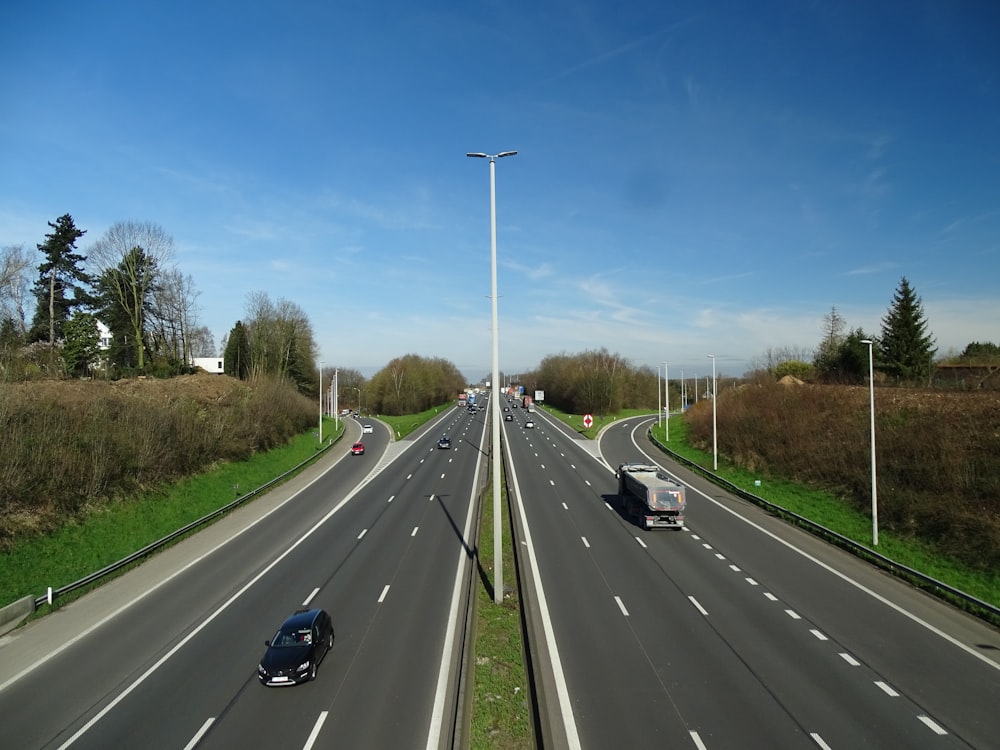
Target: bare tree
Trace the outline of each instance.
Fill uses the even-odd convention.
[[[140,370],[145,367],[145,352],[148,330],[147,314],[150,309],[152,295],[164,272],[172,267],[173,255],[173,239],[161,226],[152,223],[127,221],[114,224],[90,250],[89,259],[93,273],[98,279],[99,292],[105,305],[114,307],[115,318],[128,321],[129,339],[135,348],[136,362]]]
[[[306,315],[298,305],[287,300],[272,302],[265,292],[252,292],[247,297],[246,315],[243,324],[248,334],[250,357],[249,373],[251,378],[268,375],[291,379],[303,390],[307,390],[310,383],[317,378],[315,362],[315,341],[311,325]]]
[[[191,331],[197,324],[196,300],[199,294],[195,289],[191,275],[186,276],[175,268],[161,271],[159,282],[152,288],[151,310],[152,326],[157,333],[158,345],[162,353],[177,361],[189,364],[193,355],[191,349]],[[215,352],[206,356],[215,356]]]
[[[190,358],[205,357],[218,357],[223,349],[217,349],[215,344],[214,337],[210,330],[205,326],[197,326],[187,331],[187,338],[189,342]]]
[[[24,304],[30,286],[29,271],[31,263],[22,245],[7,246],[0,251],[0,317],[11,320],[18,326],[18,333],[24,335],[27,330],[26,315]]]

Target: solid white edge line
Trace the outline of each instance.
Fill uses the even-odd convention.
[[[447,693],[451,672],[451,661],[450,656],[454,649],[458,631],[464,629],[465,623],[459,621],[459,609],[463,596],[463,576],[460,574],[468,559],[465,545],[460,545],[456,557],[456,573],[454,580],[451,603],[447,622],[451,624],[446,630],[441,656],[436,688],[427,735],[426,750],[440,750],[441,734],[444,721]],[[486,432],[485,423],[481,434],[479,456],[477,460],[470,495],[463,539],[472,540],[472,528],[477,495],[475,490],[479,485],[479,479],[483,458]]]
[[[686,487],[716,506],[782,545],[795,552],[811,562],[917,624],[973,657],[996,670],[1000,671],[1000,663],[995,662],[901,606],[895,603],[847,575],[763,527],[695,487],[685,483]],[[632,441],[636,448],[653,463],[675,478],[680,479],[643,450],[635,440],[635,432],[641,427],[637,425],[632,431]]]
[[[183,750],[193,750],[200,742],[211,726],[215,722],[215,717],[209,717],[184,748]]]
[[[315,743],[328,715],[329,711],[321,711],[319,716],[303,747],[303,750],[310,750]]]
[[[553,678],[556,690],[558,706],[566,738],[566,747],[570,750],[580,750],[581,745],[572,705],[562,666],[551,620],[535,556],[530,530],[524,512],[523,502],[509,445],[506,448],[510,470],[510,485],[514,491],[514,496],[524,535],[525,550],[528,560],[527,570],[531,577],[538,597],[540,619],[552,665]]]

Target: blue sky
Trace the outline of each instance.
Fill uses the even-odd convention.
[[[707,373],[714,353],[721,373],[738,375],[770,348],[813,348],[822,337],[823,318],[834,305],[849,325],[875,334],[903,275],[918,292],[941,354],[973,341],[1000,341],[1000,6],[989,1],[915,0],[904,2],[492,2],[114,2],[14,3],[0,20],[0,246],[36,247],[57,217],[68,212],[83,230],[82,252],[117,221],[154,221],[174,237],[177,267],[196,282],[200,319],[220,343],[256,291],[297,303],[312,322],[322,361],[370,374],[407,352],[447,359],[476,381],[490,371],[489,164],[465,152],[520,152],[496,163],[501,370],[511,374],[534,368],[546,355],[605,347],[643,366],[669,362],[672,377]]]

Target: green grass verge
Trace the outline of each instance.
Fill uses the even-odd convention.
[[[449,404],[433,407],[423,412],[417,414],[394,417],[390,416],[379,416],[378,419],[389,425],[396,439],[402,439],[435,417],[443,411],[459,408],[450,403]]]
[[[583,420],[584,414],[570,414],[546,405],[544,408],[544,412],[562,421],[582,436],[592,439],[596,438],[601,429],[615,422],[638,416],[649,416],[649,411],[640,409],[629,409],[623,410],[613,415],[606,415],[592,414],[593,424],[589,429],[584,427]]]
[[[871,547],[872,539],[871,517],[854,509],[831,492],[809,488],[779,477],[763,476],[729,465],[721,455],[716,474],[742,489],[840,534],[860,544]],[[898,563],[918,571],[995,606],[1000,605],[1000,572],[989,573],[972,570],[940,553],[929,544],[880,529],[876,551]],[[652,435],[672,451],[710,471],[713,464],[712,455],[691,446],[688,442],[687,424],[680,415],[670,417],[670,441],[665,443],[665,428],[654,423],[651,429]]]
[[[533,717],[523,650],[520,605],[512,539],[509,524],[503,523],[502,555],[504,589],[512,589],[498,606],[493,599],[493,565],[494,545],[492,487],[481,498],[482,511],[480,521],[478,550],[479,564],[489,582],[489,587],[479,578],[481,585],[477,586],[477,608],[470,746],[474,750],[493,748],[520,750],[534,747]],[[501,511],[504,519],[510,519],[505,490],[501,494]]]
[[[74,521],[51,534],[22,540],[0,555],[0,606],[26,596],[43,596],[48,586],[59,588],[105,567],[233,501],[237,496],[267,483],[305,460],[319,449],[317,429],[295,437],[285,446],[252,457],[245,461],[223,464],[209,471],[140,497],[117,501],[89,509],[84,518]],[[326,419],[323,431],[324,442],[336,437],[333,419]],[[72,599],[67,597],[56,600],[55,607]]]

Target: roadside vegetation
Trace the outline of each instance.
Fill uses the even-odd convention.
[[[264,379],[251,385],[225,376],[193,375],[162,380],[142,379],[115,381],[48,381],[6,384],[0,390],[0,550],[8,550],[16,541],[82,522],[86,517],[102,513],[113,503],[159,492],[162,487],[224,463],[236,461],[286,445],[293,437],[318,424],[318,406],[284,382]]]
[[[994,577],[1000,569],[1000,451],[996,440],[1000,430],[1000,392],[941,392],[924,389],[879,388],[875,390],[877,491],[881,547],[883,531],[898,539],[912,541],[971,571]],[[720,391],[716,412],[719,455],[724,462],[768,483],[782,477],[802,486],[825,491],[831,499],[827,503],[870,518],[871,480],[869,395],[867,387],[807,386],[771,384]],[[712,442],[711,402],[701,402],[684,416],[692,446],[710,451]]]
[[[245,460],[217,463],[204,472],[131,497],[123,496],[94,505],[49,533],[22,535],[0,552],[0,607],[24,596],[42,596],[49,586],[59,588],[105,567],[232,502],[242,495],[271,481],[314,455],[320,447],[314,429],[295,436],[284,445],[265,452],[257,452]],[[324,423],[324,443],[337,440],[334,421],[328,418]],[[75,593],[56,600],[53,606],[61,606],[80,594]]]

